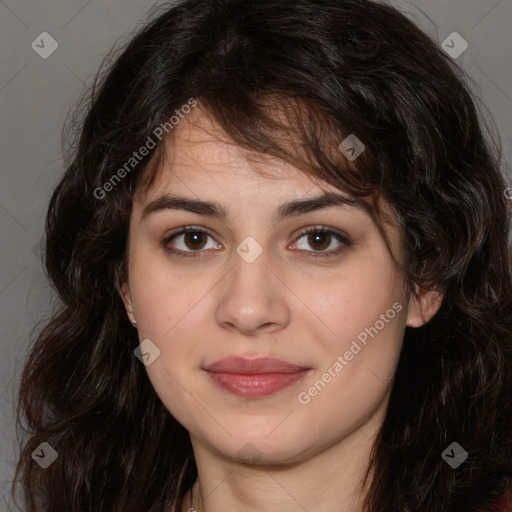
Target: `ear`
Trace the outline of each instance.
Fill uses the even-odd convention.
[[[443,295],[440,291],[422,289],[417,287],[415,291],[411,293],[409,301],[407,320],[406,325],[410,327],[420,327],[430,321],[438,311],[442,303]]]
[[[127,312],[127,314],[132,324],[136,324],[136,322],[133,310],[133,306],[130,292],[128,283],[123,283],[121,286],[119,291]]]

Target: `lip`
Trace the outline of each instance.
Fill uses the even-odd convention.
[[[302,380],[311,369],[286,362],[278,359],[266,357],[256,358],[230,357],[218,361],[203,368],[215,384],[227,391],[238,396],[251,397],[259,397],[268,396]]]

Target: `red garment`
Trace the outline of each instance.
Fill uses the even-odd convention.
[[[512,512],[512,489],[510,489],[505,495],[502,501],[501,500],[499,511],[502,512]]]

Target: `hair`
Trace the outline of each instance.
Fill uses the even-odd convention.
[[[72,121],[76,136],[67,149],[66,171],[53,192],[47,215],[45,269],[58,297],[53,314],[32,345],[21,377],[17,421],[26,433],[16,471],[13,492],[21,485],[27,512],[141,512],[160,512],[171,505],[181,508],[184,495],[198,476],[188,432],[162,405],[134,351],[140,341],[130,323],[118,290],[127,277],[126,251],[133,196],[152,184],[168,138],[159,139],[154,132],[193,97],[237,145],[260,154],[272,155],[364,201],[379,227],[385,222],[376,199],[383,198],[391,209],[400,232],[403,254],[401,269],[410,288],[442,291],[442,305],[432,320],[417,329],[407,327],[385,419],[371,454],[372,476],[364,512],[477,512],[495,510],[511,483],[512,427],[512,288],[510,240],[510,205],[506,197],[499,144],[489,135],[471,93],[467,75],[429,37],[395,7],[369,0],[187,0],[161,7],[125,46],[109,55]],[[46,441],[60,454],[45,471],[31,460],[31,453]],[[454,471],[440,455],[455,440],[469,453],[466,461]],[[356,161],[348,159],[337,146],[352,133],[366,146]],[[157,145],[116,182],[112,178],[149,139]]]

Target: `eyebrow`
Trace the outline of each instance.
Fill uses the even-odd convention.
[[[365,203],[356,198],[349,198],[339,194],[329,192],[317,197],[295,200],[281,204],[274,215],[274,220],[278,222],[286,218],[303,214],[330,207],[352,207],[367,213],[367,209]],[[164,195],[147,204],[142,213],[142,219],[154,213],[169,209],[176,210],[182,210],[214,218],[224,221],[228,218],[228,210],[218,203],[177,196]]]

